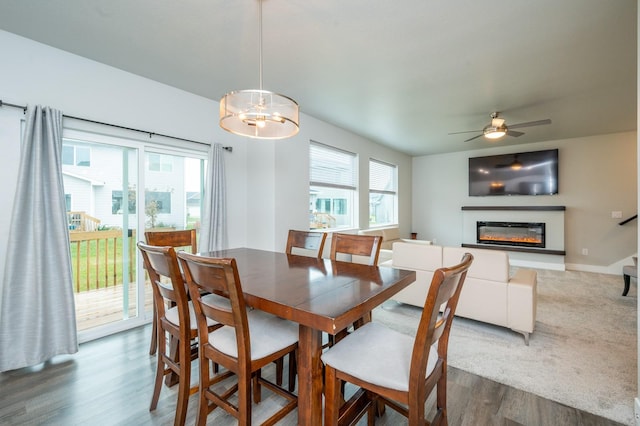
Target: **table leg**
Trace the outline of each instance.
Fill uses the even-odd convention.
[[[322,393],[323,385],[321,356],[322,344],[322,333],[306,326],[300,325],[299,330],[298,378],[298,425],[322,425]]]

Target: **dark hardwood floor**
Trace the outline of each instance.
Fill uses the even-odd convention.
[[[172,425],[176,401],[175,388],[163,387],[157,409],[153,413],[148,410],[153,386],[156,358],[148,355],[150,327],[146,326],[80,345],[80,352],[72,356],[60,356],[40,366],[0,374],[0,425]],[[527,425],[535,426],[592,425],[613,426],[617,423],[450,367],[448,390],[449,425],[500,425],[504,426]],[[280,400],[265,389],[262,403],[254,408],[254,423],[258,424]],[[218,408],[209,415],[208,425],[235,425],[236,421]],[[380,425],[405,425],[407,420],[388,408],[385,415],[375,422]],[[197,405],[197,394],[190,398],[187,424],[194,424]],[[297,417],[294,411],[279,424],[296,425]],[[273,375],[273,368],[269,366],[264,375]],[[193,382],[197,381],[197,367],[193,375]],[[433,405],[433,396],[427,403]],[[359,423],[367,424],[365,418]]]

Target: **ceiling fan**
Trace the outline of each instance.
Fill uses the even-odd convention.
[[[499,112],[493,112],[491,115],[491,122],[481,130],[464,131],[460,132],[449,133],[449,135],[465,133],[469,133],[482,132],[478,135],[470,138],[463,142],[468,142],[474,140],[482,136],[493,140],[501,138],[506,135],[514,137],[518,137],[524,134],[523,132],[515,131],[512,129],[551,124],[551,120],[547,119],[535,121],[519,123],[507,126],[505,123],[505,119],[499,117]]]

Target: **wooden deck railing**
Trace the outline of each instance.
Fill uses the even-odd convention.
[[[122,246],[123,231],[119,229],[98,231],[70,231],[71,252],[74,277],[74,288],[76,292],[80,292],[119,285],[123,283]],[[128,275],[129,283],[133,281],[135,276],[136,256],[135,231],[129,230],[126,236],[128,247]]]
[[[87,214],[83,211],[67,211],[69,230],[72,231],[97,231],[101,222],[101,220]]]

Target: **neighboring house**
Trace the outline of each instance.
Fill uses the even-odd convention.
[[[65,140],[63,144],[63,177],[68,211],[82,211],[101,220],[101,225],[123,227],[123,209],[128,205],[129,223],[136,223],[138,210],[136,183],[123,184],[125,177],[123,173],[123,150],[106,145],[90,144],[78,141]],[[146,175],[145,208],[153,201],[156,214],[155,225],[170,226],[182,228],[186,225],[187,215],[187,195],[185,185],[184,160],[180,157],[149,153],[145,159]],[[134,160],[137,152],[131,150],[129,157]],[[137,161],[130,161],[129,168],[135,167]],[[146,222],[150,226],[149,210],[145,209],[148,216]],[[195,202],[199,202],[199,193]],[[128,173],[130,177],[136,173]]]

